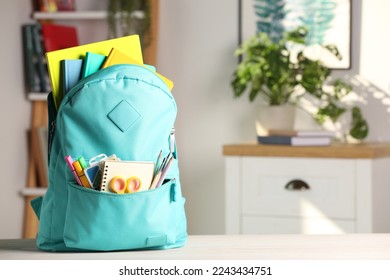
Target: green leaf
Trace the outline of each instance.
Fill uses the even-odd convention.
[[[331,52],[334,56],[340,60],[342,60],[342,56],[338,49],[336,45],[325,45],[324,47]]]
[[[333,84],[334,88],[335,98],[339,100],[344,97],[348,95],[352,90],[352,86],[345,83],[340,79],[336,79],[334,83]]]
[[[233,79],[231,83],[232,89],[233,87],[234,97],[240,97],[244,92],[246,88],[246,83],[242,83],[239,77],[235,74]]]
[[[368,135],[369,129],[367,121],[363,118],[360,108],[356,107],[355,106],[352,110],[352,121],[351,128],[349,132],[352,137],[360,140],[366,138]]]
[[[328,117],[329,118],[334,122],[336,122],[338,119],[346,110],[345,108],[342,108],[333,103],[329,103],[324,107],[319,109],[317,113],[318,117],[323,118],[323,119]]]

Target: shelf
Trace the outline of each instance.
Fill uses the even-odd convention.
[[[66,11],[62,12],[34,12],[32,16],[34,19],[39,20],[87,20],[106,19],[107,17],[107,12],[105,11]]]
[[[37,187],[31,188],[33,187],[27,187],[29,188],[25,188],[19,193],[23,196],[41,196],[45,194],[47,190],[47,188],[45,187]]]
[[[27,98],[28,96],[28,100],[33,101],[46,101],[47,99],[47,97],[48,93],[42,92],[29,92]]]

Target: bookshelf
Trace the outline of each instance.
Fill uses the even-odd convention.
[[[42,165],[43,161],[39,153],[38,128],[43,126],[47,126],[47,115],[46,100],[38,99],[38,92],[34,99],[30,99],[30,94],[29,99],[32,103],[32,113],[29,137],[29,149],[27,181],[27,186],[21,193],[25,198],[25,209],[23,233],[23,238],[35,238],[38,228],[38,221],[30,205],[31,200],[45,192],[47,184],[47,180]],[[39,95],[46,96],[44,93],[39,93]]]
[[[29,101],[33,101],[31,102],[38,101],[46,101],[48,94],[49,93],[35,92],[29,92],[27,97]]]
[[[44,195],[47,185],[47,175],[42,174],[43,166],[43,161],[37,152],[37,147],[39,146],[37,133],[39,127],[43,126],[47,127],[47,107],[46,100],[48,93],[36,92],[29,92],[26,97],[32,104],[32,110],[30,130],[29,147],[28,172],[27,177],[27,187],[20,193],[25,199],[25,209],[23,233],[23,238],[35,238],[38,231],[38,221],[33,210],[30,205],[30,201],[34,198],[38,196]],[[79,11],[53,12],[32,12],[32,18],[38,22],[45,21],[55,22],[58,21],[82,21],[82,24],[93,24],[94,20],[107,20],[107,11]],[[152,19],[149,33],[152,39],[151,43],[143,49],[144,62],[152,65],[156,65],[157,51],[158,19],[158,0],[150,0],[150,15]]]
[[[33,19],[38,20],[105,20],[107,17],[107,12],[105,11],[67,11],[65,12],[36,12],[32,14]]]

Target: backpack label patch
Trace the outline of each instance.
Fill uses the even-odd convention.
[[[139,118],[141,116],[139,112],[125,100],[123,100],[106,116],[123,132],[127,131]]]

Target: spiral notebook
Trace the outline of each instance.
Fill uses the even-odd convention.
[[[152,179],[154,174],[154,162],[147,162],[125,161],[105,161],[104,165],[102,182],[101,187],[101,191],[106,192],[110,192],[109,185],[110,182],[114,177],[119,176],[123,177],[125,180],[129,179],[134,176],[138,177],[140,179],[141,183],[140,189],[138,191],[148,190],[151,184]]]

